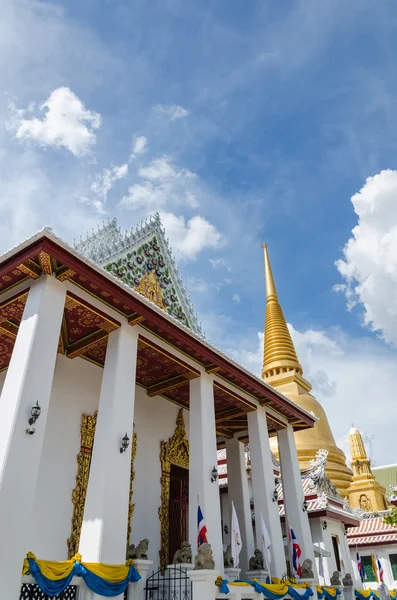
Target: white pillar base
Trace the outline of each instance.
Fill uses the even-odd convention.
[[[193,598],[197,598],[199,600],[215,600],[219,595],[219,588],[215,584],[216,579],[220,575],[219,571],[211,570],[192,570],[189,574],[193,587]]]
[[[246,572],[246,579],[251,580],[255,579],[260,583],[266,583],[266,581],[269,576],[269,575],[268,571],[262,570],[250,570]]]
[[[225,568],[225,578],[229,581],[234,581],[240,579],[240,574],[241,570],[240,568],[228,567],[230,568]]]
[[[343,595],[345,600],[353,600],[354,596],[354,587],[352,586],[345,586],[341,589],[343,590]]]
[[[140,559],[134,559],[134,566],[135,568],[141,576],[141,579],[135,583],[129,584],[128,591],[128,600],[145,600],[145,592],[146,582],[151,570],[153,565],[153,561]]]
[[[194,565],[191,563],[180,563],[176,564],[171,564],[167,566],[167,570],[170,572],[170,576],[173,577],[172,573],[175,573],[179,569],[188,572],[194,569]]]

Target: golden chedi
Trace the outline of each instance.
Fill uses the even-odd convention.
[[[380,485],[376,480],[371,470],[371,464],[368,458],[360,432],[353,426],[349,432],[349,439],[351,458],[351,464],[353,472],[353,477],[351,485],[348,491],[349,502],[352,507],[359,508],[365,512],[382,511],[388,509],[388,503],[386,497],[385,488]]]
[[[343,497],[346,496],[352,479],[352,474],[346,463],[345,454],[337,447],[324,410],[321,405],[310,392],[312,386],[303,376],[303,371],[298,359],[294,345],[278,299],[266,245],[264,245],[265,272],[266,282],[266,313],[264,347],[264,355],[262,377],[266,382],[300,406],[309,412],[313,413],[319,420],[314,427],[295,434],[299,463],[302,470],[310,467],[309,461],[315,458],[318,449],[328,449],[328,459],[326,467],[326,473]],[[271,444],[273,452],[278,456],[277,439],[272,437]]]

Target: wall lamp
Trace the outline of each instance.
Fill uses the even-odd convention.
[[[40,416],[41,412],[41,408],[38,403],[38,400],[35,405],[31,407],[31,416],[28,421],[29,425],[29,428],[25,430],[29,435],[33,435],[35,433],[35,429],[34,425]]]
[[[277,488],[275,488],[273,492],[272,499],[273,502],[277,502],[278,500],[278,495]]]
[[[218,477],[218,471],[216,467],[214,466],[213,466],[211,474],[211,482],[213,483],[217,481]]]
[[[308,503],[307,503],[306,499],[304,499],[302,507],[303,512],[307,512],[308,507]]]
[[[120,453],[125,453],[129,446],[129,441],[130,441],[128,436],[127,433],[126,433],[124,437],[122,439],[122,444],[120,448]]]
[[[322,523],[322,529],[325,530],[326,530],[328,526],[327,521],[324,520]]]

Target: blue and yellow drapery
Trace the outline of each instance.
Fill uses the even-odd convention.
[[[328,587],[316,586],[317,592],[317,596],[318,600],[323,600],[321,599],[330,600],[334,600],[337,596],[341,594],[341,592],[338,588],[334,587]]]
[[[256,592],[261,593],[269,600],[280,600],[288,595],[294,600],[308,600],[313,594],[312,588],[305,586],[295,586],[293,587],[289,585],[279,584],[265,584],[261,583],[256,580],[242,580],[231,582],[225,579],[218,578],[216,582],[220,589],[220,593],[228,594],[230,591],[228,586],[252,586]],[[296,588],[301,588],[302,593],[298,592]]]
[[[362,589],[358,590],[356,588],[355,593],[355,597],[359,600],[369,600],[367,599],[372,598],[375,600],[379,600],[379,594],[377,590],[372,589],[368,589],[366,590]],[[397,595],[397,591],[395,590],[389,590],[389,594],[392,599],[395,600]]]
[[[83,563],[81,555],[77,555],[70,560],[61,562],[37,560],[33,553],[28,553],[24,566],[23,573],[32,575],[41,591],[50,596],[56,596],[63,592],[71,582],[74,577],[81,577],[89,589],[95,593],[107,597],[114,597],[124,593],[129,583],[137,582],[141,577],[133,565],[133,561],[129,561],[124,565],[110,565],[99,563]]]

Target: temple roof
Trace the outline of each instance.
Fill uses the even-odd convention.
[[[118,227],[116,219],[110,221],[97,231],[76,243],[75,248],[82,254],[122,280],[126,284],[142,293],[142,281],[150,275],[152,276],[152,287],[158,282],[160,295],[158,305],[185,325],[197,333],[203,335],[202,329],[185,286],[184,287],[158,212],[133,229],[124,232]]]
[[[337,519],[348,525],[356,525],[361,519],[361,511],[353,509],[346,501],[342,499],[339,493],[326,474],[325,470],[328,454],[327,450],[321,450],[317,452],[316,460],[311,461],[311,468],[301,472],[302,478],[302,486],[307,506],[307,510],[309,517],[313,518],[317,516],[326,516]],[[283,497],[283,490],[279,463],[273,453],[272,456],[275,481],[275,489],[277,492],[280,517],[284,517],[285,513]],[[218,450],[218,472],[220,488],[227,488],[228,483],[227,474],[227,458],[226,449],[224,448]],[[249,476],[250,468],[249,446],[247,443],[246,449],[247,476]]]
[[[359,546],[365,546],[386,544],[397,543],[397,526],[391,525],[384,523],[384,517],[392,511],[383,511],[382,513],[363,519],[357,527],[349,528],[347,536],[348,545],[352,547]]]
[[[277,415],[281,415],[297,430],[313,427],[316,418],[218,350],[199,334],[132,287],[60,239],[50,229],[45,228],[0,257],[0,371],[8,368],[31,283],[44,275],[53,276],[67,287],[64,311],[66,334],[62,325],[58,351],[70,358],[81,357],[102,368],[104,364],[109,333],[121,326],[121,321],[132,326],[139,324],[137,383],[146,389],[149,396],[160,395],[184,408],[189,408],[189,382],[191,378],[200,376],[201,372],[216,373],[214,384],[214,402],[217,434],[222,438],[233,437],[237,431],[247,432],[247,413],[265,404],[270,414],[268,422],[269,435],[275,435],[279,424]],[[158,345],[169,345],[170,352]]]

